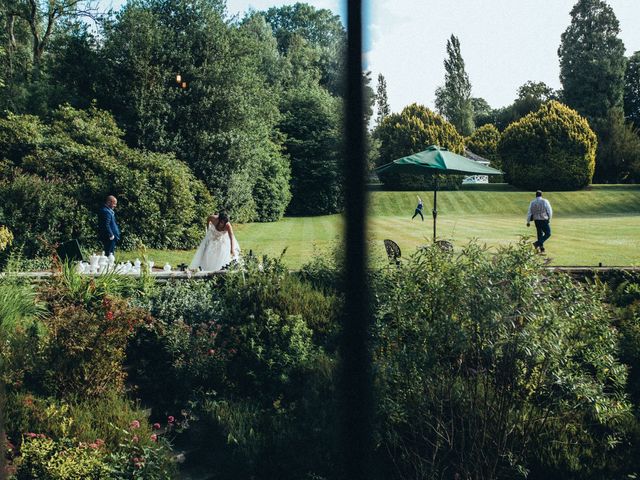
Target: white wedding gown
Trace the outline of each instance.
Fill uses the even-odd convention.
[[[240,247],[235,237],[233,242],[234,246],[233,256],[231,253],[230,240],[229,234],[225,231],[218,231],[213,224],[209,224],[204,238],[200,244],[190,264],[189,268],[195,270],[199,268],[203,271],[218,271],[229,264],[233,260],[239,257],[240,253]]]

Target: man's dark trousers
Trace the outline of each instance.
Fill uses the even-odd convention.
[[[422,212],[421,209],[416,208],[413,217],[412,215],[412,219],[416,217],[417,215],[421,215],[420,216],[424,222],[424,217]]]
[[[106,256],[108,256],[113,253],[115,252],[116,241],[115,237],[113,240],[105,239],[102,240],[103,246],[104,251]]]
[[[535,225],[537,233],[537,242],[535,242],[535,246],[539,247],[540,249],[544,249],[544,243],[551,235],[551,231],[550,227],[549,220],[534,220]]]

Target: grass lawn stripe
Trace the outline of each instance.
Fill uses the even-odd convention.
[[[576,192],[554,192],[544,193],[553,205],[552,237],[546,246],[553,265],[597,265],[601,262],[605,265],[640,265],[640,186],[611,186],[607,185]],[[515,242],[523,235],[529,235],[532,242],[535,236],[533,225],[528,230],[525,225],[526,208],[533,197],[533,192],[517,191],[505,185],[491,184],[479,186],[464,186],[463,190],[439,192],[438,237],[452,239],[457,249],[473,238],[494,247]],[[313,217],[288,217],[276,223],[253,223],[234,226],[239,241],[245,253],[251,248],[256,254],[279,255],[285,246],[290,246],[284,259],[289,268],[298,268],[316,255],[327,253],[338,244],[336,237],[343,237],[342,219],[340,215]],[[373,191],[370,196],[368,236],[372,257],[377,262],[384,262],[385,256],[382,240],[390,237],[400,245],[404,256],[410,255],[416,247],[430,241],[432,234],[432,220],[431,213],[433,192],[395,192]],[[167,261],[173,265],[190,262],[194,250],[149,250],[146,256],[161,266]],[[416,202],[416,195],[420,195],[425,203],[425,221],[411,220]],[[118,252],[118,262],[142,257],[142,251]]]

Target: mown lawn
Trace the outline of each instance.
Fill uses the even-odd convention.
[[[546,195],[553,207],[552,236],[547,245],[548,256],[554,265],[640,265],[640,186],[594,186],[587,190],[576,192],[550,192]],[[493,248],[515,242],[523,235],[535,236],[535,227],[527,229],[525,219],[528,203],[533,197],[532,193],[519,191],[502,184],[469,186],[458,192],[438,192],[438,237],[450,240],[458,247],[474,239]],[[244,251],[279,256],[286,247],[284,261],[292,268],[298,268],[316,255],[329,255],[332,249],[341,248],[343,219],[341,215],[313,217],[288,217],[276,223],[258,223],[235,225],[236,235]],[[370,196],[369,237],[373,259],[379,262],[385,257],[382,239],[389,238],[397,242],[405,256],[432,239],[432,192],[394,192],[372,191]],[[158,264],[168,261],[173,265],[190,262],[193,251],[165,251],[149,250],[146,255]],[[416,202],[416,194],[420,195],[425,203],[425,221],[411,220]],[[138,257],[141,252],[126,252],[120,256],[126,259]]]

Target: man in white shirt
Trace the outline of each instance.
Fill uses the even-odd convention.
[[[552,209],[549,201],[542,197],[542,193],[539,189],[536,193],[536,198],[532,201],[530,203],[527,215],[527,227],[529,227],[531,221],[534,221],[537,233],[537,241],[533,244],[537,251],[541,253],[545,253],[544,243],[551,235],[551,231],[549,223],[552,217]]]

